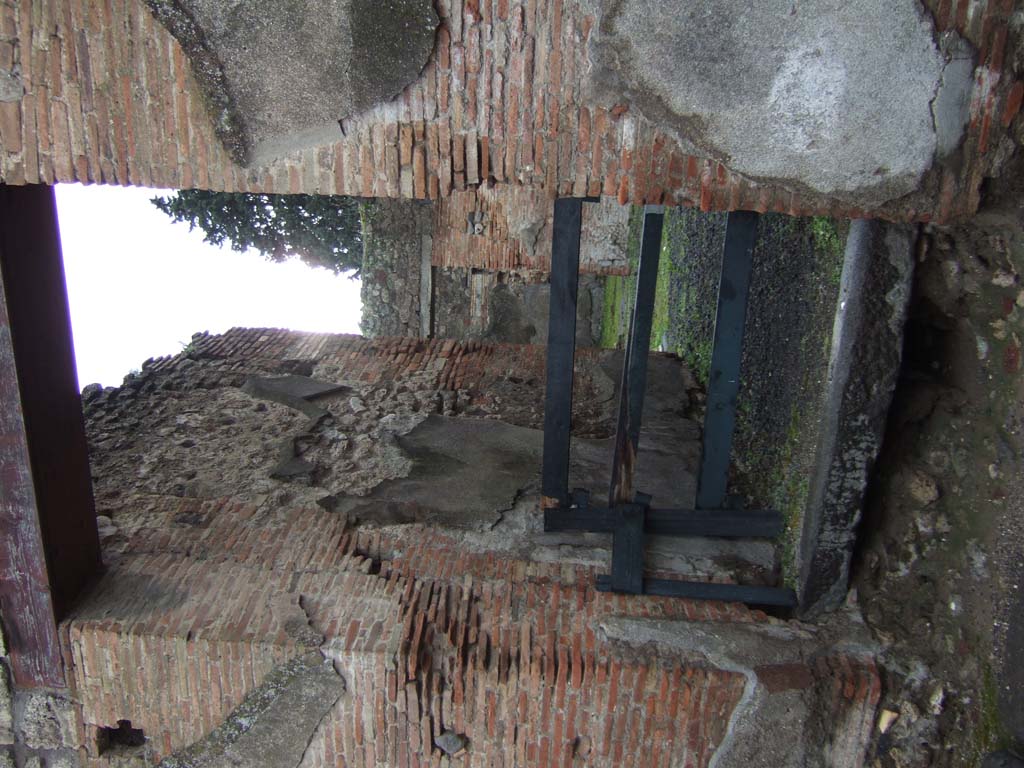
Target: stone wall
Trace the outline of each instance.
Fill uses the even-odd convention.
[[[431,270],[430,262],[434,232],[431,205],[410,201],[380,200],[363,204],[361,211],[363,238],[363,260],[361,276],[362,317],[361,328],[364,334],[372,337],[387,336],[425,337],[430,335]]]
[[[75,720],[76,712],[66,690],[37,689],[33,690],[16,690],[10,672],[10,663],[0,615],[0,767],[5,768],[27,765],[37,768],[73,768],[78,765],[78,731]]]
[[[441,0],[436,8],[442,20],[432,57],[418,79],[393,100],[346,120],[336,140],[246,169],[235,164],[218,141],[180,47],[138,0],[96,3],[73,0],[42,0],[0,5],[0,179],[9,184],[80,181],[181,188],[436,198],[490,183],[540,189],[550,199],[557,195],[607,195],[621,201],[700,205],[705,211],[744,208],[800,213],[817,212],[856,217],[863,214],[856,204],[743,178],[695,147],[682,147],[627,103],[600,105],[583,95],[582,78],[592,67],[589,49],[601,32],[601,21],[586,0]],[[1004,62],[1012,3],[1008,0],[928,0],[936,31],[957,30],[978,51],[969,92],[968,123],[959,161],[931,168],[918,191],[870,212],[903,219],[945,219],[975,211],[982,179],[1003,155],[1000,139],[1019,111],[1024,88]]]
[[[879,689],[871,645],[853,623],[829,629],[787,625],[741,605],[604,594],[594,590],[595,575],[607,568],[607,547],[584,535],[544,535],[538,501],[544,348],[235,329],[222,336],[196,335],[187,353],[148,362],[120,388],[90,389],[85,404],[107,573],[61,625],[83,764],[98,768],[150,765],[199,766],[225,761],[254,766],[488,765],[500,756],[505,765],[749,766],[749,745],[779,758],[775,765],[860,766]],[[694,425],[679,416],[687,401],[679,361],[653,356],[649,451],[639,457],[645,486],[670,503],[692,493]],[[582,349],[577,358],[575,485],[606,478],[619,353]],[[733,579],[699,552],[647,561],[652,573]],[[741,550],[723,550],[723,560],[734,561]]]
[[[382,199],[363,206],[362,332],[371,337],[394,335],[537,344],[545,344],[548,321],[552,204],[541,194],[524,188],[506,187],[456,194],[432,204]],[[585,206],[581,242],[578,346],[592,346],[600,335],[603,283],[599,275],[629,273],[628,245],[630,208],[609,200]]]

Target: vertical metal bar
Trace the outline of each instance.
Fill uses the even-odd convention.
[[[568,480],[578,278],[583,199],[579,198],[555,199],[551,263],[549,327],[547,349],[542,486],[542,506],[548,508],[567,505],[569,501]]]
[[[645,206],[635,299],[625,353],[620,391],[619,411],[609,496],[609,506],[630,502],[633,495],[633,481],[642,416],[653,315],[654,302],[664,220],[664,206]]]
[[[637,504],[626,504],[617,508],[619,518],[613,535],[611,581],[613,591],[622,593],[639,594],[643,593],[644,534],[645,506]]]
[[[700,509],[719,509],[725,504],[728,473],[735,422],[736,398],[739,390],[743,335],[747,309],[753,252],[756,242],[758,213],[738,210],[728,215],[719,291],[703,438],[702,460],[699,474],[696,507]]]

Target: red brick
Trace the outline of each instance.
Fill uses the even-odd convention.
[[[577,135],[577,151],[581,153],[586,153],[590,151],[591,131],[591,118],[590,111],[585,107],[581,107],[579,113]]]
[[[801,690],[811,687],[814,683],[814,676],[807,665],[799,663],[789,663],[785,664],[767,665],[756,668],[755,672],[759,683],[765,686],[769,693],[777,693],[789,690]]]
[[[1022,101],[1024,101],[1024,82],[1016,81],[1007,94],[1000,122],[1004,128],[1009,127],[1021,109]]]
[[[21,102],[0,102],[0,145],[6,153],[19,153],[22,149],[22,129]]]

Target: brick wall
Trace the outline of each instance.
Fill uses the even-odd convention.
[[[301,766],[352,766],[707,766],[731,728],[731,715],[744,697],[750,679],[740,670],[656,644],[611,639],[601,628],[606,619],[660,620],[757,625],[771,620],[739,604],[614,595],[595,591],[595,566],[516,553],[487,539],[424,525],[355,527],[344,517],[287,490],[245,499],[225,494],[199,498],[132,485],[147,472],[165,473],[170,481],[183,467],[146,462],[137,413],[165,407],[177,441],[188,447],[209,439],[200,399],[183,397],[182,376],[208,395],[209,418],[226,416],[212,392],[219,387],[236,391],[241,378],[300,370],[304,362],[405,394],[418,387],[467,387],[480,406],[508,376],[535,377],[543,373],[543,348],[297,333],[267,329],[235,329],[221,336],[196,336],[188,353],[147,362],[141,373],[86,407],[98,467],[109,467],[102,454],[125,450],[136,459],[123,477],[109,469],[97,474],[98,511],[114,521],[103,545],[108,572],[59,628],[76,710],[81,758],[93,768],[124,765],[125,752],[99,752],[100,730],[127,719],[148,738],[127,764],[152,764],[209,734],[279,663],[318,648],[344,677],[349,690],[315,729]],[[804,663],[762,670],[768,695],[800,689],[818,691],[823,723],[843,722],[835,740],[818,746],[835,754],[822,765],[858,766],[879,693],[878,673],[871,658],[828,647]],[[466,756],[450,760],[433,743],[449,729],[469,739]],[[491,414],[530,425],[532,417],[505,401]],[[585,401],[587,366],[602,353],[581,354]],[[234,423],[235,443],[244,431]]]
[[[638,654],[605,641],[596,629],[604,616],[743,622],[765,620],[740,606],[656,598],[623,598],[593,591],[594,569],[547,563],[530,563],[467,549],[445,536],[346,533],[335,516],[318,509],[277,510],[270,515],[232,501],[129,497],[133,510],[117,560],[90,600],[62,625],[81,709],[83,736],[89,766],[109,765],[93,748],[98,728],[127,718],[148,735],[150,763],[208,734],[280,662],[306,650],[294,628],[296,619],[322,636],[327,653],[343,671],[351,694],[320,724],[302,765],[404,766],[449,764],[431,744],[446,729],[466,735],[472,745],[467,765],[569,765],[582,748],[589,765],[704,766],[722,740],[730,714],[743,693],[744,676],[652,651]],[[854,656],[819,657],[807,670],[825,686],[828,709],[854,719],[857,733],[869,726],[879,684],[874,666]]]
[[[435,209],[432,263],[440,267],[464,267],[500,271],[519,271],[538,278],[550,272],[553,205],[544,187],[510,185],[484,186],[472,190],[456,191],[438,201]],[[602,203],[584,206],[579,272],[597,274],[629,274],[630,268],[626,252],[626,239],[628,235],[628,213],[611,198],[605,198]],[[469,229],[472,221],[480,222],[476,229]]]
[[[269,516],[229,500],[133,499],[136,508],[118,558],[89,601],[61,626],[73,667],[75,694],[81,704],[83,736],[89,765],[109,765],[94,749],[97,729],[127,718],[150,738],[150,763],[208,734],[278,663],[305,650],[288,628],[297,617],[324,637],[324,647],[345,675],[350,695],[321,723],[303,766],[354,766],[439,764],[433,741],[447,728],[467,736],[472,746],[467,765],[564,765],[581,742],[591,744],[591,765],[706,765],[742,692],[744,676],[656,655],[631,657],[600,638],[595,628],[605,614],[751,622],[757,618],[741,607],[658,598],[623,599],[594,591],[591,569],[519,561],[465,550],[458,542],[439,535],[402,538],[344,532],[337,516],[317,509],[277,510]],[[186,517],[194,523],[175,526],[172,521]]]
[[[722,164],[686,154],[625,106],[593,109],[578,102],[578,85],[594,20],[576,0],[438,0],[442,22],[435,54],[419,79],[394,100],[345,123],[345,135],[334,144],[313,148],[263,168],[243,169],[234,165],[215,139],[179,47],[137,0],[5,0],[0,6],[0,68],[18,71],[26,92],[20,101],[0,101],[0,176],[6,183],[76,181],[175,187],[439,198],[489,182],[539,188],[547,195],[608,195],[621,201],[697,205],[706,210],[747,208],[804,214],[814,212],[857,217],[863,212],[827,199],[800,196],[735,176]],[[981,184],[1003,132],[1019,111],[1023,85],[1009,80],[1004,69],[1011,0],[927,0],[939,29],[956,28],[980,50],[962,166],[930,172],[922,192],[894,202],[877,212],[886,217],[942,220],[976,210]]]

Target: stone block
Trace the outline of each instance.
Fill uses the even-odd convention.
[[[7,745],[13,743],[13,700],[8,667],[4,661],[0,661],[0,744]]]
[[[833,334],[823,424],[810,484],[798,556],[800,608],[807,616],[838,607],[845,597],[857,526],[864,503],[868,473],[880,449],[889,408],[899,372],[903,343],[903,331],[913,271],[913,234],[910,228],[865,220],[853,221],[847,243]]]
[[[33,692],[19,695],[17,707],[17,730],[20,737],[30,749],[53,750],[76,747],[74,707],[71,701],[62,695],[46,692]]]

